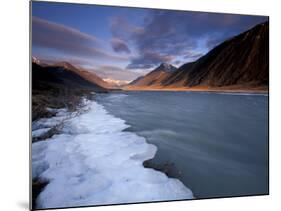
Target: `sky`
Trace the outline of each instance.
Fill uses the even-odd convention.
[[[84,68],[95,73],[103,79],[108,80],[122,82],[128,82],[151,71],[162,63],[168,63],[178,67],[188,62],[194,61],[205,54],[217,45],[227,39],[249,29],[257,24],[268,21],[268,17],[262,16],[240,15],[229,14],[163,10],[102,6],[95,5],[58,3],[46,2],[32,2],[32,55],[41,60],[48,63],[53,63],[63,61],[69,62],[79,67]]]

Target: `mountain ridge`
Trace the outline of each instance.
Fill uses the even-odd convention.
[[[108,83],[94,73],[84,69],[80,67],[77,67],[66,61],[62,61],[49,66],[56,67],[61,67],[65,69],[66,70],[74,72],[86,80],[90,82],[98,85],[106,89],[108,89],[113,88]]]
[[[163,79],[167,77],[177,70],[177,68],[170,64],[164,63],[162,63],[156,68],[144,76],[141,76],[136,79],[130,83],[129,84],[129,85],[138,86],[146,86],[159,85]]]
[[[72,70],[65,67],[51,66],[42,66],[36,63],[32,63],[32,84],[31,82],[32,90],[32,120],[35,120],[39,118],[48,117],[53,114],[46,108],[66,108],[69,110],[74,110],[81,105],[83,97],[90,97],[92,92],[103,93],[109,90],[105,88],[87,80]]]
[[[216,46],[203,56],[193,62],[186,63],[170,74],[157,81],[157,83],[147,84],[134,83],[124,88],[127,89],[195,89],[199,88],[206,89],[221,89],[224,87],[232,89],[267,89],[269,77],[269,23],[265,22],[257,25],[250,29],[223,42]],[[144,76],[144,78],[155,70]]]

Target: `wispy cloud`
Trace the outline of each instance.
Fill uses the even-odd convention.
[[[131,53],[131,52],[128,46],[125,42],[125,41],[122,40],[117,38],[112,38],[110,42],[113,50],[116,52],[118,52]]]
[[[124,40],[130,38],[128,37],[132,36],[145,33],[144,32],[144,28],[140,26],[137,26],[133,24],[129,23],[129,21],[123,17],[119,16],[112,16],[110,20],[110,29],[113,36],[114,37],[119,38]]]
[[[59,24],[38,18],[39,17],[32,17],[32,41],[33,46],[38,47],[54,50],[66,55],[81,57],[95,58],[115,61],[118,60],[125,61],[123,60],[128,60],[128,57],[121,56],[112,54],[103,50],[103,45],[102,41],[91,35],[86,34],[79,31],[70,27]]]
[[[132,58],[131,62],[127,67],[127,69],[147,69],[151,68],[156,64],[162,63],[163,62],[168,63],[172,61],[173,60],[173,56],[168,55],[164,55],[156,52],[150,51],[142,51],[140,55],[134,58]]]
[[[193,60],[195,60],[199,58],[204,55],[203,53],[194,51],[195,50],[188,50],[184,53],[184,57],[182,58]]]

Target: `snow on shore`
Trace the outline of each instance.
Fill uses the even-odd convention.
[[[152,169],[143,167],[143,161],[153,158],[158,149],[153,145],[146,143],[145,139],[131,132],[122,131],[129,127],[124,120],[114,117],[105,110],[103,106],[93,101],[89,101],[87,106],[89,110],[78,116],[74,115],[69,115],[73,118],[64,118],[70,114],[62,110],[58,116],[43,120],[33,126],[38,130],[42,126],[48,127],[59,120],[64,119],[64,125],[62,129],[62,133],[54,136],[46,141],[37,142],[32,144],[32,170],[33,178],[50,181],[37,198],[37,208],[43,208],[66,207],[109,204],[130,203],[139,202],[186,199],[191,199],[193,196],[192,192],[177,179],[169,178],[163,173]]]

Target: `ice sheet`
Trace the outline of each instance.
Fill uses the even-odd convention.
[[[46,141],[42,141],[32,144],[32,170],[33,178],[50,182],[37,198],[37,208],[45,208],[110,204],[168,200],[189,199],[193,197],[191,190],[184,186],[182,182],[177,179],[169,178],[163,173],[152,169],[143,167],[143,161],[153,158],[157,150],[156,146],[147,143],[144,138],[133,133],[124,131],[128,126],[124,120],[115,117],[107,112],[103,106],[93,101],[89,101],[87,107],[88,111],[78,115],[72,115],[65,111],[59,112],[59,116],[51,118],[50,120],[44,120],[46,126],[52,125],[52,119],[55,121],[64,119],[64,122],[61,134],[54,136]],[[72,118],[65,118],[67,116]]]

